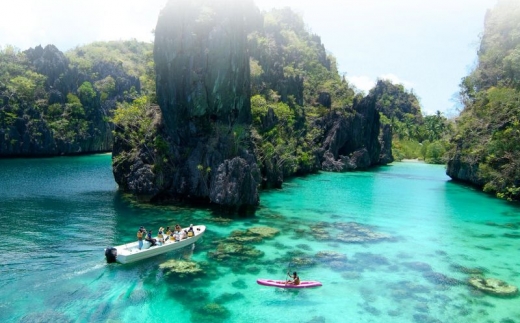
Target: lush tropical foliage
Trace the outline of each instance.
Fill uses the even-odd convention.
[[[319,36],[313,35],[308,32],[302,19],[299,15],[287,8],[264,13],[264,27],[250,34],[249,38],[252,93],[251,103],[253,119],[253,131],[257,149],[257,154],[266,167],[281,169],[285,175],[292,174],[307,170],[315,164],[313,151],[316,147],[316,141],[322,134],[320,130],[311,126],[312,122],[333,110],[350,113],[355,95],[353,88],[338,73],[334,57],[327,54]]]
[[[98,150],[109,150],[111,133],[108,119],[118,102],[131,101],[145,92],[153,103],[155,90],[155,79],[153,72],[152,48],[151,44],[134,41],[100,42],[76,48],[64,54],[52,45],[32,48],[23,52],[11,46],[0,49],[0,155],[48,155],[79,152],[91,149]]]
[[[374,88],[369,92],[377,98],[377,107],[382,115],[381,119],[383,123],[392,125],[393,132],[392,149],[393,155],[396,160],[409,159],[422,159],[429,163],[441,164],[446,162],[445,155],[449,145],[449,137],[453,130],[453,126],[451,122],[438,111],[433,115],[422,116],[419,100],[412,91],[408,92],[403,85],[395,84],[387,80],[379,80]]]
[[[112,95],[116,89],[117,80],[111,75],[99,80],[99,69],[95,66],[104,66],[109,65],[121,67],[124,72],[128,75],[138,78],[140,82],[140,94],[145,95],[153,102],[155,99],[155,77],[153,57],[153,44],[132,40],[126,41],[97,42],[76,48],[66,53],[71,65],[86,74],[97,80],[94,85],[95,89],[100,93],[102,99]],[[132,90],[127,95],[136,97],[138,88]]]
[[[484,190],[506,199],[520,199],[520,32],[520,8],[517,1],[500,1],[495,8],[487,13],[484,32],[478,54],[478,64],[474,71],[462,80],[460,93],[464,108],[457,122],[457,131],[452,141],[453,145],[450,156],[473,168],[478,169],[477,180]]]

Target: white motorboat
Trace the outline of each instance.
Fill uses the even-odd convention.
[[[138,241],[114,247],[109,247],[105,249],[105,255],[108,262],[114,262],[116,261],[123,264],[133,262],[151,257],[184,247],[192,244],[202,237],[206,229],[205,225],[199,225],[197,226],[193,226],[193,236],[184,235],[187,237],[176,242],[173,238],[161,243],[157,237],[153,238],[157,240],[156,245],[152,246],[150,242],[146,241],[143,241],[143,247],[140,251]],[[188,232],[188,228],[183,228],[182,231]]]

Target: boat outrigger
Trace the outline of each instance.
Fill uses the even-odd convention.
[[[105,249],[105,256],[108,262],[118,262],[123,264],[133,262],[151,257],[188,246],[196,242],[204,233],[207,228],[203,225],[196,226],[193,226],[193,230],[194,234],[178,241],[173,241],[169,240],[163,243],[158,242],[152,247],[150,242],[146,241],[143,242],[143,248],[139,251],[138,241],[114,247],[109,247]],[[188,231],[188,228],[183,228],[182,231]]]

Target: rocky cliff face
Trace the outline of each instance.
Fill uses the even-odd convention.
[[[154,53],[156,76],[158,107],[150,107],[148,112],[154,126],[152,140],[132,146],[125,139],[125,131],[118,128],[113,151],[115,178],[121,188],[147,200],[155,201],[174,200],[203,201],[234,211],[254,209],[259,203],[258,187],[280,187],[286,177],[316,172],[321,169],[332,171],[360,170],[391,161],[391,130],[389,126],[380,134],[379,113],[376,108],[375,98],[371,96],[341,108],[334,106],[334,96],[325,91],[308,91],[308,101],[316,105],[308,113],[313,115],[307,119],[304,103],[304,78],[297,75],[285,77],[284,72],[284,56],[274,48],[274,58],[267,52],[261,37],[253,44],[247,42],[248,33],[256,26],[261,17],[251,1],[228,0],[223,3],[206,0],[170,0],[161,13],[157,26]],[[334,72],[318,37],[311,37],[310,42],[324,76],[332,75],[348,97],[348,88]],[[251,89],[264,89],[272,101],[257,97],[254,124],[252,130]],[[250,65],[266,72],[252,85]],[[292,19],[296,15],[282,11],[285,19]],[[322,118],[322,109],[331,111]],[[255,50],[250,61],[250,48]],[[309,73],[308,78],[316,77]]]
[[[45,84],[35,98],[20,97],[15,91],[9,97],[3,96],[1,110],[11,115],[11,120],[1,120],[0,127],[0,157],[69,155],[110,151],[112,147],[112,128],[106,118],[116,106],[116,102],[123,100],[123,93],[131,89],[140,90],[140,83],[137,78],[126,74],[121,66],[111,63],[100,63],[93,67],[97,79],[71,66],[66,56],[53,45],[48,45],[44,48],[40,46],[24,51],[29,69],[45,77]],[[100,93],[94,92],[93,96],[80,102],[81,106],[73,108],[67,100],[68,94],[78,95],[78,87],[85,82],[93,83],[110,75],[116,80],[115,89],[107,99],[101,102]],[[9,93],[7,89],[0,89],[0,93]],[[72,108],[82,112],[71,113]],[[73,121],[78,126],[72,126]],[[57,115],[51,117],[52,112]]]
[[[251,123],[249,53],[247,49],[247,34],[250,29],[251,19],[254,19],[255,8],[251,1],[227,0],[217,4],[212,1],[197,1],[171,0],[162,11],[157,24],[154,57],[156,65],[156,78],[158,102],[164,117],[164,122],[177,146],[191,136],[193,128],[197,131],[213,122],[225,125],[232,125],[236,123],[247,125]]]
[[[464,148],[467,149],[467,145],[464,144],[463,140],[457,140],[459,141],[454,140],[455,146],[454,153],[448,160],[446,168],[446,174],[455,180],[470,183],[477,186],[481,187],[486,183],[479,175],[479,165],[481,161],[478,157],[474,156],[466,156],[463,152]]]
[[[234,210],[244,210],[257,205],[259,201],[258,190],[260,179],[255,155],[251,151],[250,126],[251,120],[249,55],[247,47],[247,35],[255,19],[259,19],[258,12],[252,1],[230,0],[217,2],[206,0],[189,1],[171,0],[162,11],[157,24],[154,54],[156,70],[157,97],[162,116],[162,123],[158,134],[166,140],[168,146],[159,159],[170,161],[160,169],[154,168],[151,172],[153,178],[145,181],[153,183],[151,199],[162,199],[204,200]],[[141,153],[136,155],[131,162],[133,171],[150,174],[151,167],[148,156]],[[124,185],[129,182],[118,174],[124,174],[115,169],[116,179],[122,188],[138,193],[136,185]],[[120,150],[115,146],[114,151]]]
[[[381,125],[381,131],[379,136],[379,140],[381,147],[381,152],[380,157],[379,164],[384,165],[391,163],[395,160],[392,154],[392,135],[393,137],[392,128],[390,125]]]
[[[336,112],[332,112],[320,121],[319,126],[325,130],[325,137],[323,141],[322,148],[323,153],[322,160],[322,169],[329,171],[338,171],[363,170],[376,165],[387,163],[387,159],[381,159],[382,151],[380,137],[380,128],[379,113],[376,109],[374,97],[369,95],[359,102],[355,102],[354,107],[352,112],[346,115]],[[387,145],[382,145],[386,148],[382,155],[388,154],[387,150]]]

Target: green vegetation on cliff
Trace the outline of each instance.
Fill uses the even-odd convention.
[[[270,100],[280,99],[292,106],[296,104],[308,106],[334,108],[342,108],[348,105],[352,105],[354,93],[345,80],[340,78],[337,70],[335,58],[327,53],[319,36],[310,34],[306,29],[301,17],[288,8],[283,9],[277,9],[264,13],[264,21],[263,28],[254,32],[249,35],[249,44],[251,56],[251,66],[253,95],[260,94]],[[275,91],[274,97],[271,91]]]
[[[485,21],[485,28],[478,54],[478,64],[473,72],[462,80],[460,93],[464,108],[457,122],[457,131],[452,140],[453,146],[449,153],[448,175],[456,179],[467,181],[480,186],[487,192],[495,194],[499,197],[512,200],[520,200],[520,30],[520,8],[517,1],[500,1],[495,8],[487,13]]]
[[[365,97],[355,92],[345,79],[340,77],[333,57],[327,54],[319,37],[308,33],[300,16],[288,9],[260,13],[251,1],[229,0],[225,3],[237,5],[233,13],[206,1],[171,0],[162,11],[156,28],[154,50],[157,96],[161,117],[147,112],[154,109],[153,105],[141,105],[139,99],[130,104],[120,104],[115,114],[114,175],[121,188],[149,200],[181,200],[204,201],[234,209],[245,209],[258,204],[258,183],[265,187],[280,187],[287,176],[312,173],[321,169],[335,171],[364,169],[391,161],[391,127],[380,128],[380,118],[372,95]],[[148,134],[163,138],[163,150],[153,146]],[[156,124],[156,128],[143,132],[142,124]],[[142,122],[139,118],[156,118],[156,122]],[[247,29],[241,24],[248,21]]]
[[[379,80],[370,93],[376,97],[378,110],[382,115],[382,123],[391,125],[393,131],[392,150],[394,158],[398,160],[407,159],[414,159],[418,158],[430,163],[442,164],[446,162],[445,158],[445,154],[449,146],[449,138],[453,128],[451,122],[438,111],[435,115],[422,116],[419,100],[413,92],[409,92],[400,84],[396,85],[387,80]]]
[[[111,126],[108,120],[117,103],[134,99],[143,91],[154,101],[155,85],[151,44],[134,41],[100,42],[74,49],[64,54],[51,44],[43,48],[39,46],[22,52],[10,46],[0,50],[0,156],[31,156],[71,154],[106,151],[112,150]]]
[[[303,174],[318,170],[320,166],[316,153],[324,130],[313,125],[315,121],[334,110],[344,114],[354,114],[352,106],[355,95],[354,91],[345,80],[339,76],[334,57],[327,54],[319,36],[309,34],[301,17],[289,9],[273,9],[263,14],[263,27],[250,34],[248,38],[251,57],[250,61],[252,96],[251,102],[254,138],[257,150],[257,155],[265,173],[273,174],[273,178],[267,180],[268,185],[280,186],[284,177],[299,173]]]
[[[67,58],[69,58],[71,66],[76,68],[87,75],[91,75],[92,79],[98,79],[94,84],[95,88],[101,95],[101,100],[105,99],[114,94],[117,82],[115,76],[109,75],[103,79],[99,79],[100,72],[96,67],[109,65],[122,67],[127,75],[138,78],[140,82],[140,93],[146,96],[155,103],[155,75],[153,57],[153,44],[131,40],[124,41],[96,42],[76,48],[66,53]],[[124,94],[136,97],[138,88],[137,90],[134,86],[131,90]]]

